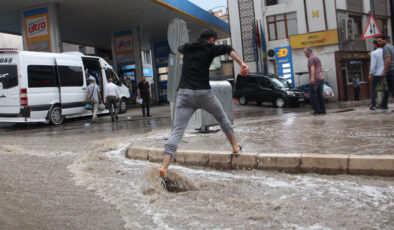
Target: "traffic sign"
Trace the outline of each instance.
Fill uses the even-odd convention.
[[[375,18],[374,18],[373,14],[370,14],[370,17],[367,25],[361,38],[364,39],[380,36],[382,34],[380,29],[376,22]]]

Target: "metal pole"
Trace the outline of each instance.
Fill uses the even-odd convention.
[[[371,12],[376,19],[375,15],[376,17],[375,12],[375,0],[370,0],[370,6]]]

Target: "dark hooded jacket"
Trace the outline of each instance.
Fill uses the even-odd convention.
[[[197,90],[210,89],[209,80],[209,68],[214,58],[221,55],[228,54],[233,50],[231,46],[227,45],[216,45],[208,43],[205,39],[200,39],[197,41],[192,43],[188,43],[178,48],[179,52],[184,55],[183,56],[182,76],[178,88],[187,89]]]

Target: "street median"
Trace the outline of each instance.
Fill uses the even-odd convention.
[[[255,169],[260,170],[274,170],[287,173],[313,173],[334,175],[339,174],[368,175],[375,176],[394,176],[394,155],[378,155],[324,154],[292,153],[287,154],[275,153],[262,153],[244,152],[237,156],[232,156],[230,153],[221,151],[183,150],[178,150],[173,159],[173,163],[183,165],[208,167],[220,170],[234,170],[238,169],[249,170]],[[163,152],[162,148],[145,147],[133,145],[127,148],[126,158],[137,160],[147,160],[151,162],[161,162]]]

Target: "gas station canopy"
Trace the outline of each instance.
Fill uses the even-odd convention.
[[[92,46],[110,50],[111,48],[111,33],[128,29],[138,29],[140,33],[141,46],[149,45],[151,42],[163,40],[167,40],[167,29],[170,22],[173,18],[179,18],[185,21],[189,29],[191,41],[197,38],[202,29],[209,27],[217,31],[220,38],[228,35],[230,30],[228,24],[208,12],[185,0],[11,0],[0,0],[1,4],[0,13],[0,32],[12,33],[22,35],[22,19],[21,14],[22,10],[38,8],[47,4],[54,3],[58,10],[59,31],[63,42],[79,44]]]

